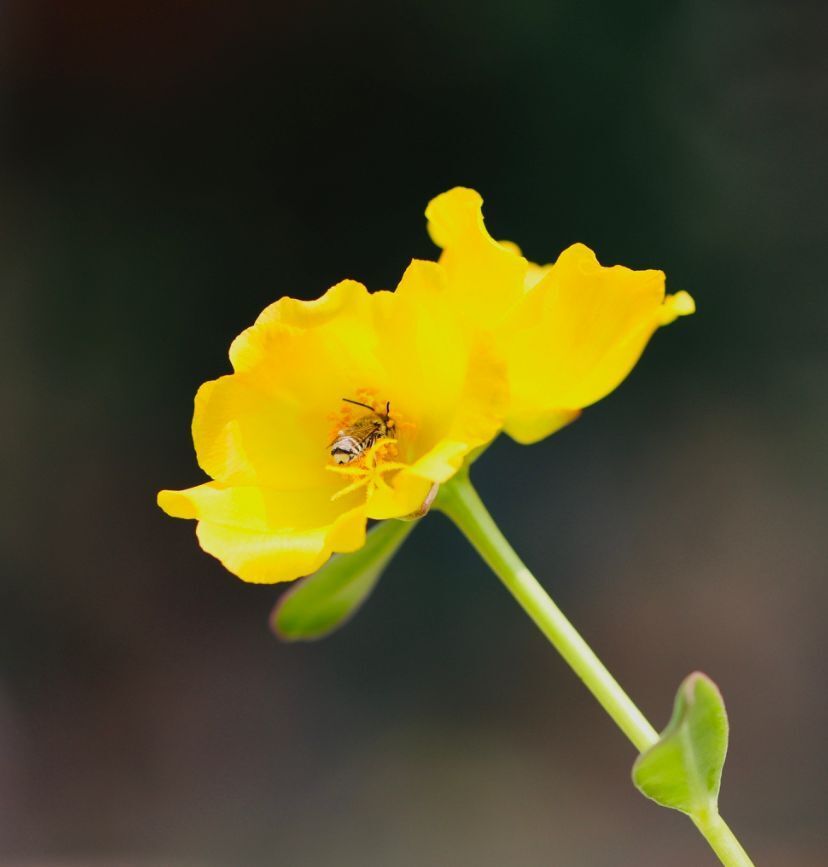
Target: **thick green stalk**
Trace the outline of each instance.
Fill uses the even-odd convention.
[[[640,753],[655,745],[659,735],[513,550],[486,509],[472,485],[466,469],[442,487],[434,506],[445,513],[459,528],[547,638],[558,651]],[[753,867],[752,862],[718,813],[713,812],[703,816],[691,817],[725,867]]]

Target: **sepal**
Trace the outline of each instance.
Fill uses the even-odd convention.
[[[271,615],[270,622],[274,633],[284,641],[307,641],[324,637],[339,628],[352,617],[370,595],[393,556],[416,525],[416,521],[387,520],[376,525],[367,533],[365,545],[360,549],[351,553],[335,555],[315,573],[299,581],[281,596]]]

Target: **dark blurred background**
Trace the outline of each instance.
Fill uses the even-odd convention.
[[[825,863],[825,631],[828,499],[828,303],[825,211],[828,12],[823,2],[600,2],[596,0],[301,3],[8,0],[0,5],[0,290],[2,509],[0,529],[0,861],[5,865],[208,865],[616,867],[715,863],[689,821],[641,799],[628,782],[635,752],[458,534],[438,515],[419,527],[355,622],[317,645],[283,646],[268,631],[267,616],[280,588],[246,586],[197,549],[191,524],[167,519],[154,504],[156,490],[200,482],[188,432],[197,384],[227,371],[226,347],[266,304],[284,294],[312,298],[343,277],[392,288],[411,256],[434,257],[421,214],[430,196],[459,183],[480,189],[493,234],[520,242],[531,259],[547,261],[576,239],[590,244],[604,262],[665,269],[670,289],[692,291],[700,312],[658,334],[628,383],[565,431],[530,449],[499,440],[477,467],[476,482],[514,544],[659,729],[666,722],[678,681],[698,667],[719,682],[730,710],[732,737],[722,809],[760,865],[803,867]]]

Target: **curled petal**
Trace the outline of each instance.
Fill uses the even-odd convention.
[[[669,324],[679,317],[693,314],[696,309],[695,302],[690,294],[683,290],[673,295],[669,295],[665,297],[664,302],[659,311],[659,325],[665,325]]]
[[[528,264],[514,244],[495,242],[486,229],[482,214],[482,198],[474,190],[458,187],[438,196],[430,202],[426,210],[429,233],[436,244],[444,250],[439,261],[447,273],[452,303],[462,310],[462,315],[469,321],[488,328],[497,325],[507,313],[522,298]]]

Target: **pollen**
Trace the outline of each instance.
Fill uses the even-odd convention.
[[[329,432],[329,439],[334,440],[340,431],[352,425],[356,419],[365,414],[365,410],[353,404],[342,401],[335,411],[328,414],[328,420],[331,425]],[[380,398],[377,389],[361,387],[352,395],[342,395],[372,408],[375,413],[383,414],[385,409],[385,402]],[[395,411],[390,412],[391,418],[395,420]]]

